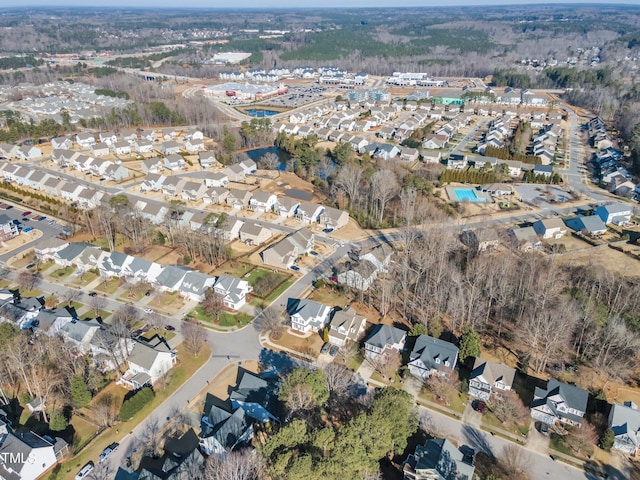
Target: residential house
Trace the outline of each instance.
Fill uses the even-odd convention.
[[[173,292],[178,291],[181,284],[188,270],[172,265],[168,265],[162,269],[162,270],[156,278],[156,282],[159,290]]]
[[[78,133],[76,136],[76,142],[80,147],[84,148],[88,148],[96,143],[96,139],[94,135],[95,134],[87,133]]]
[[[122,384],[134,390],[153,384],[170,370],[177,362],[176,354],[162,337],[156,335],[150,339],[139,338],[135,343],[127,360],[128,364],[128,368],[117,383]]]
[[[145,139],[139,139],[134,142],[135,149],[137,153],[141,154],[146,153],[153,153],[154,151],[154,146],[152,142]]]
[[[201,302],[204,298],[207,290],[213,287],[216,279],[197,271],[188,271],[185,275],[181,283],[179,290],[181,295],[191,301]]]
[[[290,316],[291,327],[295,330],[306,333],[312,331],[318,332],[324,328],[329,322],[332,308],[326,305],[307,299],[301,299],[289,298],[287,304],[287,311]]]
[[[550,178],[553,173],[553,169],[552,165],[547,164],[547,165],[536,164],[533,168],[533,173],[536,175],[540,175],[548,178],[549,176]],[[550,159],[553,160],[553,158]]]
[[[36,256],[40,262],[46,262],[53,259],[53,255],[57,252],[65,248],[69,245],[69,242],[53,237],[41,239],[34,248],[34,252]]]
[[[234,216],[228,216],[222,225],[218,225],[216,230],[216,234],[222,235],[227,241],[231,241],[235,240],[239,238],[239,232],[244,222]]]
[[[297,209],[296,218],[306,224],[317,223],[320,221],[321,216],[324,211],[324,207],[321,205],[312,202],[304,201],[300,203]]]
[[[71,138],[66,136],[62,136],[64,137],[57,137],[52,139],[51,141],[51,145],[53,149],[62,149],[69,150],[71,149],[73,144]]]
[[[116,182],[119,182],[129,177],[129,171],[126,167],[121,164],[114,163],[108,166],[105,170],[103,175],[105,179]]]
[[[0,478],[8,480],[33,480],[42,476],[62,459],[67,449],[67,443],[59,437],[48,439],[42,437],[31,431],[21,432],[10,432],[0,435]]]
[[[25,145],[19,149],[18,154],[19,158],[26,161],[31,160],[42,157],[42,151],[38,147],[31,145]]]
[[[300,201],[288,196],[277,198],[277,202],[275,206],[275,211],[282,217],[289,218],[293,217],[296,213],[300,205]]]
[[[348,212],[331,207],[324,207],[324,211],[322,213],[320,217],[320,222],[324,227],[325,229],[336,230],[348,224],[349,220],[349,216]]]
[[[247,175],[251,175],[255,174],[257,170],[257,166],[256,162],[248,158],[239,163],[238,165],[244,170],[246,176]]]
[[[403,147],[401,150],[400,154],[400,158],[402,161],[409,162],[413,162],[418,160],[419,156],[419,152],[417,149],[413,148]]]
[[[177,196],[178,186],[184,179],[180,177],[176,176],[171,176],[169,177],[165,177],[164,181],[162,182],[161,189],[163,193],[166,197],[172,197]]]
[[[498,393],[511,390],[515,374],[515,369],[502,364],[486,360],[478,357],[475,361],[469,380],[469,395],[484,400],[488,400],[493,393]]]
[[[405,345],[407,332],[395,327],[378,323],[364,343],[366,357],[374,360],[378,358],[388,350],[398,352],[402,351]]]
[[[220,204],[225,203],[227,197],[229,192],[226,188],[220,187],[211,187],[203,194],[202,199],[204,204]]]
[[[0,214],[0,241],[5,242],[18,235],[19,231],[16,225],[12,221],[6,214]]]
[[[204,135],[202,131],[195,129],[192,129],[188,130],[184,137],[185,140],[191,140],[189,139],[198,140],[202,140],[204,139]]]
[[[565,219],[565,222],[568,227],[576,231],[592,237],[597,237],[605,234],[607,230],[607,227],[598,215],[593,215],[589,216],[579,216]]]
[[[500,242],[498,235],[493,228],[472,229],[463,230],[460,235],[460,241],[472,251],[476,253],[481,253],[494,250],[499,247]]]
[[[105,194],[104,192],[96,190],[89,188],[84,188],[77,194],[77,201],[80,207],[86,209],[92,209],[98,206],[102,198]]]
[[[234,189],[230,189],[226,201],[227,205],[229,205],[233,208],[242,209],[247,208],[249,202],[252,197],[251,192],[244,190]]]
[[[553,238],[558,239],[562,237],[566,234],[567,230],[566,226],[562,220],[558,217],[553,217],[553,218],[538,220],[533,225],[534,231],[544,239],[548,239]]]
[[[205,145],[202,139],[188,139],[185,143],[185,149],[189,152],[203,152],[205,149]]]
[[[119,132],[122,139],[122,140],[127,142],[130,144],[132,144],[138,140],[138,136],[135,130],[122,130]]]
[[[239,310],[246,302],[246,296],[254,290],[248,283],[247,281],[225,275],[221,275],[216,280],[214,287],[214,292],[222,297],[224,306],[233,310]]]
[[[157,141],[157,134],[155,130],[143,130],[140,134],[140,138],[146,140],[150,142],[153,142]]]
[[[182,170],[186,168],[186,163],[183,157],[174,153],[172,153],[167,155],[164,159],[164,167],[172,171],[177,171]]]
[[[56,149],[52,151],[51,157],[54,162],[61,166],[65,166],[71,164],[75,158],[80,153],[75,151],[62,149]]]
[[[245,222],[239,230],[240,241],[248,245],[258,246],[263,244],[272,237],[272,230],[261,225]]]
[[[449,342],[425,335],[420,335],[416,340],[414,347],[410,355],[408,366],[410,372],[417,377],[427,378],[434,374],[447,374],[455,368],[457,364],[459,350],[457,346]]]
[[[550,425],[554,425],[558,422],[570,425],[580,425],[585,414],[588,401],[588,392],[576,386],[563,383],[553,379],[549,379],[546,388],[536,387],[534,393],[534,399],[531,406],[531,415],[534,419]]]
[[[141,162],[141,168],[143,172],[149,174],[149,173],[156,174],[160,173],[164,168],[163,162],[160,158],[156,157],[151,157],[153,158],[146,159]]]
[[[40,170],[32,170],[30,175],[26,179],[25,185],[35,190],[42,190],[44,182],[49,175],[46,171]]]
[[[162,152],[166,155],[179,154],[181,149],[181,145],[180,143],[176,141],[171,140],[162,143],[161,148]]]
[[[542,243],[538,237],[533,227],[524,227],[522,228],[514,228],[511,230],[513,242],[515,247],[523,251],[528,252],[541,249]]]
[[[440,163],[442,158],[442,152],[438,151],[428,150],[423,150],[422,154],[422,158],[425,163],[433,164],[438,163]]]
[[[239,164],[234,164],[225,168],[223,171],[228,177],[229,181],[238,182],[245,180],[246,176],[246,172],[244,168]]]
[[[58,333],[62,335],[67,343],[73,345],[75,350],[82,354],[87,354],[91,353],[91,340],[93,337],[102,327],[101,323],[96,320],[87,320],[83,321],[73,320],[68,322],[64,322],[57,330],[50,330],[52,334]]]
[[[211,187],[227,187],[229,182],[229,178],[225,173],[221,172],[208,172],[204,178],[205,185],[210,188]]]
[[[99,133],[99,136],[100,142],[107,144],[108,146],[112,146],[114,144],[118,141],[118,137],[117,136],[114,132],[110,131],[108,132],[103,132]]]
[[[286,269],[291,267],[295,262],[298,256],[306,254],[314,248],[315,237],[313,233],[307,229],[303,228],[292,234],[266,249],[260,254],[265,264],[276,267]]]
[[[273,209],[277,201],[277,197],[275,194],[271,193],[261,190],[257,190],[252,193],[251,198],[249,202],[249,209],[256,211],[263,212],[273,211]]]
[[[56,197],[61,195],[61,190],[65,183],[64,181],[57,177],[50,176],[43,182],[43,189],[46,194]]]
[[[331,344],[341,347],[350,341],[356,343],[359,341],[366,327],[366,318],[357,314],[351,307],[344,309],[335,309],[329,324],[328,339]]]
[[[378,147],[375,152],[374,157],[377,158],[381,158],[387,160],[392,159],[396,157],[400,154],[400,149],[395,145],[383,143],[378,145]]]
[[[614,441],[613,448],[635,456],[640,448],[640,412],[637,407],[633,402],[625,402],[623,405],[619,404],[613,404],[609,413],[608,424],[614,435]]]
[[[619,226],[629,223],[631,221],[632,211],[631,205],[619,203],[599,206],[595,211],[595,215],[598,215],[605,224],[613,224]]]
[[[116,142],[112,145],[114,153],[117,155],[127,155],[131,154],[131,145],[126,141],[118,141],[120,142]]]
[[[465,155],[455,154],[450,154],[447,160],[446,164],[447,168],[460,170],[464,169],[467,165],[467,159]]]
[[[198,159],[200,164],[203,169],[213,168],[218,166],[219,164],[213,152],[206,152],[204,151],[199,153]]]
[[[97,158],[90,163],[88,169],[93,175],[98,176],[102,176],[108,167],[113,164],[111,161],[105,159]]]
[[[207,189],[206,185],[197,181],[194,181],[186,179],[182,179],[178,184],[176,188],[176,195],[179,195],[184,202],[191,201],[197,201],[201,200],[203,196]]]
[[[149,173],[145,178],[140,185],[140,192],[151,191],[161,191],[163,183],[168,179],[164,175]]]
[[[424,446],[417,445],[414,454],[409,455],[403,466],[404,480],[473,480],[475,468],[473,464],[473,457],[472,450],[457,449],[447,438],[428,439]]]

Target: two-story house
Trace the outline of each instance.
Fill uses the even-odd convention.
[[[248,283],[247,281],[226,275],[222,275],[217,278],[214,287],[214,292],[222,297],[223,299],[224,306],[233,310],[239,310],[246,302],[246,297],[253,289]]]
[[[410,355],[410,360],[408,364],[409,371],[414,375],[423,378],[427,378],[434,374],[438,374],[441,372],[447,372],[454,369],[457,363],[459,350],[457,346],[449,342],[425,335],[420,335],[416,340],[414,347]]]
[[[389,325],[379,324],[374,329],[365,341],[365,357],[372,359],[376,359],[387,350],[392,350],[398,352],[402,351],[404,348],[406,340],[406,331],[400,329]]]
[[[177,363],[176,352],[172,350],[164,339],[156,335],[150,339],[140,338],[134,345],[128,358],[128,369],[117,382],[135,390],[147,385],[153,385],[156,381],[170,370]]]
[[[588,392],[576,386],[565,384],[553,379],[549,379],[546,389],[536,387],[534,393],[534,399],[531,406],[531,415],[534,419],[553,426],[557,422],[571,425],[580,425],[585,414],[588,400]]]
[[[348,342],[358,342],[364,332],[366,325],[366,318],[357,314],[354,309],[349,308],[342,310],[335,309],[329,325],[328,338],[330,343],[339,347],[343,346]]]
[[[324,328],[329,321],[332,308],[326,305],[307,299],[302,299],[288,298],[287,311],[290,316],[291,326],[294,330],[302,332],[318,331]]]
[[[493,362],[480,358],[476,358],[474,364],[469,380],[469,395],[484,400],[488,400],[493,393],[511,390],[515,374],[515,369],[499,363]]]
[[[608,425],[614,434],[614,441],[613,448],[635,456],[640,448],[640,412],[637,407],[633,402],[626,402],[623,405],[619,404],[612,405],[608,420]]]

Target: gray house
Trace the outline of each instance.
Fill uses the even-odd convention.
[[[625,402],[624,405],[618,404],[614,404],[610,411],[608,425],[613,432],[615,437],[613,448],[622,451],[631,455],[636,455],[640,446],[640,412],[637,407],[633,402]]]
[[[371,359],[376,359],[387,350],[394,350],[398,352],[404,349],[406,338],[406,331],[400,329],[389,325],[379,324],[374,329],[367,339],[365,341],[365,356]]]
[[[459,350],[458,347],[451,343],[425,335],[420,335],[417,339],[414,347],[410,355],[410,360],[408,364],[409,371],[414,375],[423,378],[429,377],[433,374],[442,371],[453,370],[457,363]]]
[[[536,387],[534,394],[534,399],[531,406],[531,415],[534,419],[550,425],[554,425],[558,422],[570,425],[580,425],[585,414],[588,400],[588,392],[576,386],[566,384],[550,379],[547,384],[546,389]]]
[[[302,299],[288,298],[287,311],[290,316],[291,326],[294,329],[302,332],[317,331],[321,330],[329,321],[332,308],[326,305],[307,299]]]
[[[499,363],[493,362],[480,358],[476,358],[469,380],[469,394],[474,397],[484,400],[488,400],[492,393],[499,391],[507,391],[511,389],[515,375],[515,369]]]
[[[472,480],[474,476],[473,456],[457,448],[446,438],[429,439],[424,446],[418,444],[414,454],[409,455],[403,466],[404,480]]]

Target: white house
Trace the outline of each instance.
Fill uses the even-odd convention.
[[[225,307],[235,310],[239,310],[246,302],[246,297],[253,289],[248,283],[247,281],[225,275],[221,275],[216,280],[214,287],[214,292],[222,297]]]
[[[399,352],[404,349],[406,338],[406,331],[399,329],[395,327],[383,324],[379,324],[374,329],[367,339],[365,341],[365,357],[372,359],[376,359],[387,350]]]
[[[548,381],[546,389],[536,387],[534,393],[534,399],[531,406],[531,415],[534,419],[553,426],[557,422],[573,425],[580,425],[585,414],[588,400],[588,392],[576,386],[562,383],[550,378]]]
[[[631,221],[632,211],[631,205],[619,203],[604,205],[600,206],[595,210],[595,214],[598,215],[605,224],[623,225]]]
[[[134,345],[131,353],[128,358],[128,369],[122,376],[118,382],[133,389],[137,389],[147,385],[152,385],[175,365],[177,360],[175,352],[169,346],[164,339],[157,336],[155,336],[147,341],[139,339]]]
[[[633,402],[625,402],[624,405],[618,404],[613,404],[609,415],[608,424],[609,428],[613,431],[615,439],[614,440],[613,448],[624,452],[631,455],[636,455],[640,447],[640,412],[637,407]]]
[[[249,203],[249,208],[252,210],[262,212],[272,211],[277,201],[277,197],[275,194],[267,192],[261,190],[257,190],[253,193]]]
[[[358,342],[364,332],[366,325],[366,318],[357,314],[353,309],[348,308],[344,310],[336,310],[333,315],[329,325],[328,337],[329,342],[340,347],[345,345],[349,341]]]
[[[553,238],[558,239],[564,236],[567,232],[567,228],[563,221],[559,217],[554,217],[554,218],[538,220],[533,225],[534,231],[544,239],[548,239]]]
[[[325,327],[329,321],[332,308],[326,305],[307,299],[302,299],[288,298],[287,311],[290,316],[291,327],[295,330],[303,332],[318,331]]]
[[[425,335],[420,335],[416,340],[414,347],[410,355],[410,360],[408,364],[409,371],[414,375],[423,378],[429,378],[433,373],[447,372],[454,369],[457,363],[459,350],[455,345],[449,342]]]
[[[515,369],[499,363],[493,362],[480,358],[476,358],[474,364],[469,380],[469,394],[474,397],[484,400],[488,400],[493,393],[511,390],[515,374]]]

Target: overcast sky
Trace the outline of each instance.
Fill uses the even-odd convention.
[[[571,3],[588,3],[640,5],[640,0],[615,1],[611,0],[562,0],[555,2],[546,0],[541,2],[529,0],[401,0],[394,1],[388,0],[319,0],[315,1],[303,0],[236,0],[232,1],[210,0],[183,0],[179,1],[171,0],[27,0],[20,2],[12,2],[5,0],[0,0],[0,8],[13,6],[18,7],[35,5],[40,6],[108,6],[188,8],[257,8],[264,9],[275,8],[372,7],[432,6],[478,5],[548,4]]]

